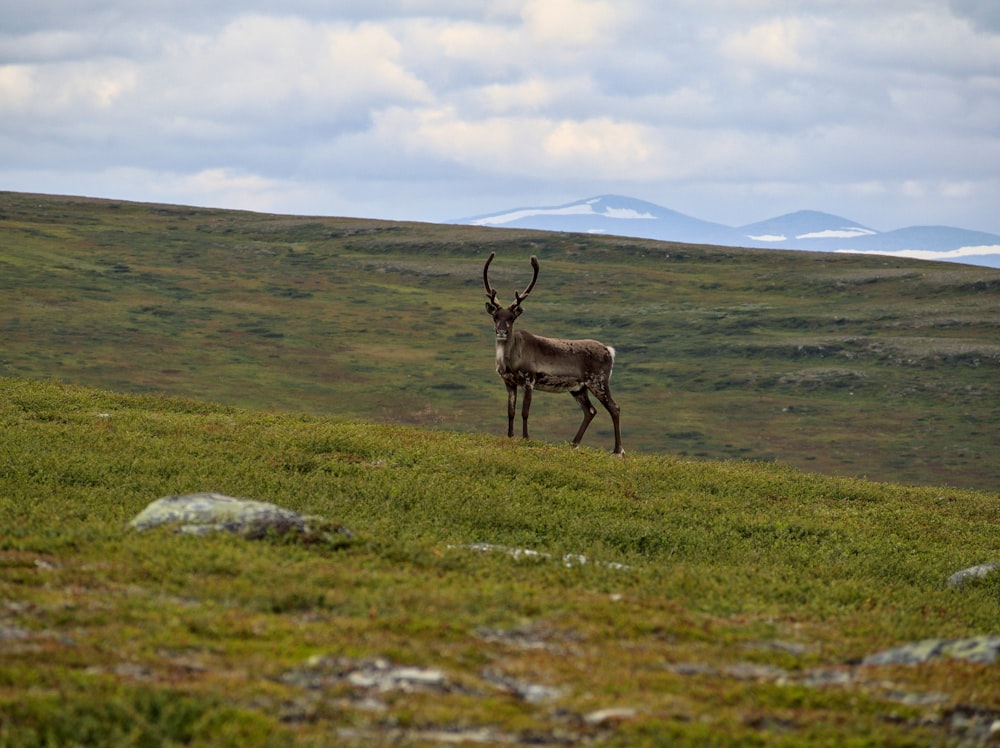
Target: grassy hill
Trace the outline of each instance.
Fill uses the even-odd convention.
[[[997,558],[997,493],[876,483],[805,473],[783,465],[634,454],[621,461],[602,450],[292,413],[270,413],[153,394],[129,396],[57,383],[0,377],[0,746],[68,745],[205,746],[512,744],[705,745],[920,745],[984,741],[1000,709],[995,666],[943,659],[917,666],[859,665],[865,655],[909,641],[994,634],[1000,617],[1000,577],[979,580],[958,591],[943,585],[953,571]],[[208,490],[259,499],[342,523],[355,533],[349,541],[244,540],[225,535],[198,537],[126,530],[125,523],[156,497]],[[67,330],[84,322],[68,314]]]
[[[539,255],[542,274],[518,325],[543,335],[599,338],[619,350],[614,381],[627,452],[777,461],[813,471],[887,481],[993,489],[1000,484],[1000,444],[994,434],[1000,414],[1000,270],[870,257],[703,247],[618,238],[339,218],[299,217],[0,192],[0,376],[56,380],[130,393],[163,393],[246,407],[426,426],[481,435],[504,432],[506,395],[494,371],[491,324],[483,309],[482,264],[491,250],[498,253],[491,277],[505,299],[530,278],[529,255]],[[563,444],[575,433],[580,413],[570,396],[542,395],[533,401],[533,437]],[[610,448],[610,422],[602,411],[584,440],[587,446]]]

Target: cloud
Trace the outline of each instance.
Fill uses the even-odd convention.
[[[747,66],[760,66],[782,71],[802,71],[812,66],[804,51],[810,45],[809,32],[805,23],[799,19],[777,18],[752,26],[749,30],[731,33],[720,43],[721,51],[740,68]]]
[[[604,174],[609,178],[620,178],[623,169],[635,177],[647,172],[652,164],[654,136],[639,124],[616,121],[610,118],[600,117],[582,121],[563,121],[550,124],[542,142],[542,151],[554,168],[571,169],[580,169],[582,175]]]
[[[949,5],[951,9],[956,15],[969,19],[978,29],[992,33],[1000,33],[1000,5],[994,0],[950,0]]]
[[[572,82],[556,81],[548,81],[535,77],[510,83],[487,84],[477,92],[477,97],[484,110],[495,113],[526,111],[536,111],[546,108],[568,88],[573,88]]]
[[[148,67],[147,94],[156,91],[165,108],[202,111],[214,116],[252,115],[257,121],[266,121],[277,114],[285,121],[319,118],[330,119],[358,108],[368,108],[389,101],[426,101],[431,97],[427,87],[400,64],[401,48],[399,42],[382,26],[364,23],[359,25],[313,24],[301,19],[252,16],[237,19],[212,36],[184,36],[160,59]]]
[[[32,78],[31,69],[24,65],[7,65],[0,68],[0,107],[10,116],[26,110],[31,99],[34,82]]]
[[[618,20],[622,6],[600,0],[526,0],[521,13],[527,32],[540,43],[547,44],[578,46],[583,45],[603,45],[609,41]]]
[[[138,200],[165,186],[183,202],[245,199],[255,207],[329,204],[386,217],[445,218],[500,210],[494,201],[538,195],[542,205],[615,190],[733,225],[809,206],[849,216],[867,225],[901,225],[927,219],[1000,232],[996,164],[1000,162],[1000,29],[995,0],[805,0],[792,4],[778,0],[525,0],[374,0],[364,3],[287,0],[279,8],[264,0],[149,0],[41,1],[0,5],[0,188],[15,189],[25,183],[63,193],[67,184],[90,192],[134,190]]]
[[[437,158],[450,159],[486,174],[507,174],[530,175],[541,169],[555,169],[572,178],[615,179],[650,172],[657,167],[651,153],[655,148],[653,136],[640,126],[600,117],[582,121],[556,120],[543,117],[517,116],[462,119],[454,109],[447,107],[438,109],[412,110],[397,108],[381,113],[377,119],[378,139],[387,142],[403,142],[411,152],[432,152]]]

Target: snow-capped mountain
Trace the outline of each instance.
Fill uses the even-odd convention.
[[[814,240],[843,240],[879,234],[876,230],[861,225],[842,217],[816,211],[804,210],[740,227],[738,231],[747,239],[757,243],[778,245],[792,241],[796,243]]]
[[[791,249],[818,251],[866,253],[922,259],[960,262],[1000,268],[1000,235],[942,226],[917,226],[882,232],[842,217],[816,211],[803,210],[740,227],[732,227],[699,219],[644,201],[617,195],[603,195],[557,206],[521,208],[450,221],[459,224],[604,234],[671,241],[728,246]]]
[[[573,232],[594,233],[685,242],[728,244],[738,237],[732,228],[719,224],[700,220],[648,202],[626,197],[607,195],[579,201],[560,206],[517,209],[459,220],[454,223],[515,228],[526,228]]]

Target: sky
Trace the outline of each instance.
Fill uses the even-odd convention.
[[[600,194],[624,194],[707,220],[738,226],[802,209],[825,210],[879,230],[937,224],[1000,233],[1000,0],[281,0],[0,0],[0,189],[311,215],[350,216],[435,222],[526,206],[555,205]]]

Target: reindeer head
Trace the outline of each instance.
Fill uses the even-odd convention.
[[[495,252],[492,252],[484,265],[483,277],[486,293],[489,299],[486,303],[486,310],[492,316],[495,326],[496,341],[502,342],[506,341],[512,332],[514,322],[522,312],[521,303],[531,291],[534,286],[538,276],[539,266],[537,258],[533,255],[530,259],[533,269],[533,279],[522,293],[515,291],[515,301],[507,307],[501,306],[496,299],[497,292],[490,284],[488,278],[488,268],[495,256]]]

